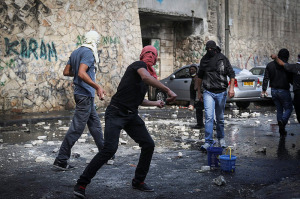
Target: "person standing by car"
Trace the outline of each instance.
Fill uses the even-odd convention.
[[[275,61],[271,61],[273,62],[268,63],[266,67],[263,82],[262,91],[261,96],[267,96],[267,92],[266,92],[269,81],[270,83],[272,99],[276,107],[277,111],[277,118],[279,129],[280,136],[285,136],[287,133],[285,127],[293,110],[292,100],[290,92],[290,81],[292,78],[291,73],[288,72],[281,66]],[[283,47],[278,53],[278,58],[282,60],[285,63],[287,63],[289,58],[289,51]]]
[[[199,100],[199,101],[196,102],[196,93],[198,84],[197,83],[197,78],[198,67],[196,64],[192,64],[189,68],[189,73],[192,79],[191,81],[190,88],[190,104],[188,108],[190,110],[196,109],[196,117],[197,123],[193,128],[197,129],[201,129],[204,128],[203,117],[203,111],[204,107],[203,102]],[[202,90],[201,91],[202,93]]]
[[[100,168],[114,155],[117,150],[119,141],[120,132],[123,128],[133,140],[138,143],[141,148],[141,154],[135,172],[135,176],[132,181],[132,188],[148,192],[155,191],[150,187],[144,181],[149,170],[152,157],[155,145],[153,140],[147,130],[144,121],[138,116],[138,106],[156,106],[160,108],[164,107],[164,102],[160,100],[155,101],[151,101],[144,99],[146,93],[150,85],[164,91],[169,97],[167,101],[175,101],[177,95],[167,87],[157,80],[155,71],[152,65],[155,65],[157,58],[157,50],[152,46],[144,46],[140,55],[140,61],[137,61],[128,66],[121,80],[116,93],[112,98],[110,104],[107,108],[105,114],[105,140],[103,149],[95,155],[78,180],[74,188],[74,195],[85,199],[85,189]]]
[[[289,64],[282,61],[279,57],[274,54],[272,54],[271,57],[273,59],[281,66],[285,67],[283,68],[285,69],[293,74],[293,86],[294,98],[293,102],[297,118],[299,124],[300,122],[300,54],[298,54],[298,62],[295,64]]]
[[[96,73],[95,63],[99,62],[97,47],[101,36],[95,31],[90,31],[85,34],[85,41],[81,47],[72,52],[72,53],[63,72],[63,76],[70,76],[74,77],[73,82],[75,86],[74,91],[74,96],[76,104],[75,112],[73,117],[72,122],[62,143],[58,155],[53,164],[54,169],[64,171],[74,169],[74,166],[68,164],[67,161],[70,157],[71,149],[83,132],[86,125],[88,125],[89,130],[94,139],[99,151],[103,148],[103,135],[100,120],[94,105],[94,101],[95,91],[100,100],[104,99],[105,92],[99,84],[95,83],[95,71]]]
[[[230,79],[230,86],[228,92],[230,98],[234,97],[234,85],[235,73],[227,57],[221,53],[219,49],[214,41],[211,40],[206,43],[206,49],[207,53],[203,57],[200,62],[200,66],[198,74],[198,99],[204,102],[205,118],[205,144],[201,146],[201,150],[206,151],[208,147],[214,145],[213,134],[214,112],[216,116],[216,129],[218,141],[221,147],[226,147],[224,136],[224,113],[227,96],[227,92],[226,92],[228,85],[227,77],[231,78]],[[204,89],[203,94],[200,91],[202,84]]]

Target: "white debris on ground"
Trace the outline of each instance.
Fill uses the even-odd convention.
[[[213,180],[212,182],[216,185],[220,186],[225,185],[226,185],[226,181],[224,177],[225,176],[220,175],[220,176],[214,179]]]
[[[66,131],[70,128],[68,127],[59,127],[58,129],[64,131]]]
[[[182,158],[183,155],[182,152],[178,152],[178,153],[177,157]]]

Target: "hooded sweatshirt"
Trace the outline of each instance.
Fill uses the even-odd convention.
[[[266,67],[263,81],[263,85],[262,90],[265,91],[267,90],[268,82],[270,82],[269,85],[271,88],[289,90],[290,88],[290,84],[292,80],[292,75],[291,73],[286,71],[283,67],[277,64],[276,61],[271,61],[273,62],[268,63]],[[278,54],[278,57],[283,61],[286,63],[287,63],[289,56],[289,54],[287,50],[285,49],[281,49]]]
[[[226,91],[228,84],[227,77],[231,78],[235,78],[235,74],[229,61],[225,56],[217,50],[216,49],[214,55],[212,55],[212,53],[208,51],[203,57],[200,62],[200,65],[198,75],[199,78],[202,79],[202,84],[204,89],[214,93],[220,93]]]

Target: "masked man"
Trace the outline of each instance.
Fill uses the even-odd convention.
[[[73,76],[74,92],[74,96],[76,104],[75,112],[73,117],[72,122],[62,143],[57,157],[54,162],[53,167],[58,170],[64,171],[74,169],[74,166],[69,165],[67,161],[70,157],[71,149],[83,132],[87,123],[90,132],[94,139],[99,151],[103,148],[103,135],[100,120],[95,108],[94,103],[95,91],[100,100],[104,100],[105,91],[95,81],[95,70],[96,72],[95,63],[99,62],[97,50],[97,46],[99,42],[100,36],[96,31],[90,31],[85,34],[85,41],[83,45],[71,53],[71,55],[63,72],[64,76]]]
[[[230,79],[230,86],[228,92],[229,97],[234,97],[234,82],[235,74],[231,65],[228,59],[222,54],[214,41],[211,40],[206,43],[206,47],[207,53],[203,57],[200,62],[200,66],[198,74],[198,99],[204,102],[205,118],[205,144],[201,146],[201,150],[206,151],[208,147],[212,146],[215,142],[213,139],[213,134],[214,112],[216,116],[216,129],[218,141],[221,147],[226,147],[224,136],[224,113],[227,96],[227,92],[228,82],[227,77],[231,78]],[[200,91],[202,84],[204,89],[203,94]]]
[[[104,147],[91,161],[77,181],[77,183],[74,188],[74,194],[81,198],[85,198],[85,189],[97,172],[102,166],[108,160],[116,153],[118,147],[120,131],[124,129],[127,133],[141,148],[140,158],[135,171],[135,175],[132,181],[132,188],[140,190],[150,192],[154,190],[144,182],[149,169],[155,145],[147,130],[144,121],[138,116],[138,106],[156,106],[160,108],[164,107],[164,102],[159,100],[157,101],[149,101],[144,98],[148,90],[149,85],[158,88],[163,91],[169,96],[168,101],[174,101],[177,95],[157,80],[155,71],[152,65],[155,65],[157,58],[157,50],[152,46],[145,46],[140,55],[140,61],[137,61],[128,66],[121,80],[116,93],[112,98],[110,104],[107,108],[105,114],[105,138]]]

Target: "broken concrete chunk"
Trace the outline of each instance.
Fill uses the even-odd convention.
[[[77,152],[73,152],[75,153],[72,153],[72,156],[75,158],[79,158],[80,156],[81,155]]]
[[[32,148],[34,146],[31,144],[25,144],[24,147],[27,148]]]
[[[38,140],[46,140],[47,138],[47,136],[38,136]]]
[[[78,142],[81,143],[85,143],[86,141],[86,139],[78,139]]]
[[[239,114],[239,110],[232,110],[233,115],[235,116]]]
[[[172,114],[171,117],[172,119],[176,119],[177,118],[177,114]]]
[[[54,148],[56,149],[53,149],[52,153],[57,153],[59,150],[59,148]]]
[[[51,146],[54,145],[54,142],[52,141],[48,141],[47,144],[47,145]]]
[[[245,118],[249,117],[249,113],[247,112],[245,112],[241,114],[241,117]]]
[[[259,150],[255,152],[259,153],[258,152],[262,153],[266,153],[266,147],[261,147],[263,148],[257,149]]]
[[[178,152],[178,153],[177,157],[181,158],[183,156],[182,152]]]
[[[39,122],[34,125],[39,126],[45,125],[45,122]]]
[[[219,186],[225,185],[226,183],[225,179],[222,175],[218,177],[214,179],[213,178],[213,183]]]
[[[204,171],[209,171],[210,170],[210,166],[201,166],[201,170]]]
[[[84,138],[88,137],[88,134],[82,134],[81,137]]]
[[[68,127],[59,127],[58,129],[61,130],[66,131],[70,128]]]
[[[140,149],[140,147],[138,146],[133,146],[132,148],[136,150]]]
[[[43,127],[45,130],[49,130],[50,128],[50,126],[45,126]]]
[[[183,132],[184,137],[185,136],[188,136],[190,134],[187,132]]]
[[[107,163],[107,165],[113,165],[114,164],[114,160],[108,160]]]
[[[36,158],[35,161],[36,162],[43,162],[47,159],[45,157],[41,156],[40,156]]]
[[[121,138],[120,137],[119,142],[121,144],[125,144],[123,145],[127,144],[128,141],[124,140]]]

